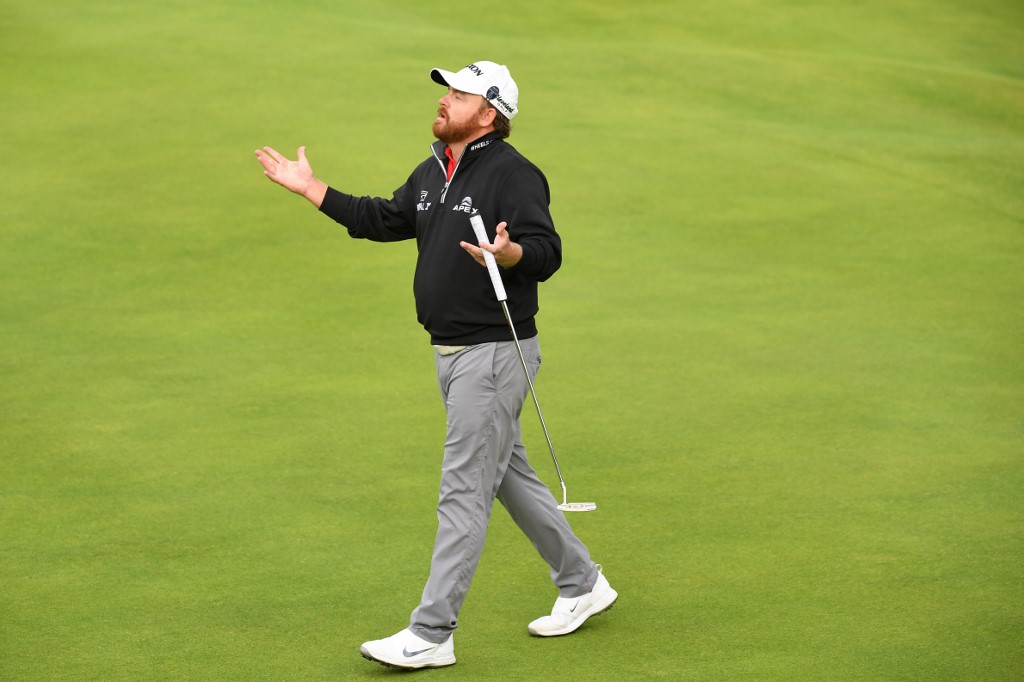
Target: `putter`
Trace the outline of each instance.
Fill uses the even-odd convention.
[[[567,489],[540,406],[521,348],[507,304],[507,297],[495,259],[489,251],[483,249],[483,255],[490,278],[497,298],[500,303],[512,334],[515,345],[529,388],[561,487],[563,494],[563,503],[556,506],[562,512],[586,512],[596,510],[596,502],[575,502],[571,503],[567,501]],[[489,244],[483,221],[479,215],[472,215],[470,221],[474,232],[479,242]]]

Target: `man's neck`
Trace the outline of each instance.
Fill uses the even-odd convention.
[[[463,140],[462,141],[448,144],[449,149],[451,150],[452,156],[457,161],[461,159],[461,157],[467,146],[487,135],[495,130],[491,128],[475,137]]]

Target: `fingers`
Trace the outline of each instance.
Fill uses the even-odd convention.
[[[522,247],[512,241],[507,231],[507,221],[502,221],[496,227],[496,233],[493,245],[487,249],[492,252],[498,265],[504,268],[510,268],[515,266],[519,262],[522,257]]]
[[[270,159],[269,156],[264,153],[260,150],[256,150],[256,154],[257,158],[265,170],[268,174],[277,164]]]
[[[261,149],[254,150],[257,156],[266,166],[270,159],[279,164],[289,162],[286,158],[274,149],[268,146]],[[300,146],[297,151],[297,157],[300,162],[306,162],[306,146]]]
[[[482,266],[486,267],[486,263],[483,257],[483,251],[479,246],[475,246],[467,242],[460,242],[460,246],[468,253]]]
[[[460,245],[465,251],[471,255],[476,259],[482,261],[483,257],[482,254],[482,250],[479,245],[474,245],[470,243],[462,241]]]
[[[284,157],[277,151],[270,147],[264,147],[263,151],[279,164],[285,161],[285,157]]]
[[[507,222],[503,221],[496,226],[496,232],[495,239],[493,243],[496,249],[491,251],[495,253],[504,248],[510,242],[510,238],[507,232]]]
[[[271,147],[263,147],[262,150],[258,149],[255,152],[257,157],[268,170],[278,165],[291,163],[287,158]],[[300,161],[306,161],[305,152],[305,146],[298,148],[298,156]]]
[[[486,267],[484,256],[485,251],[489,252],[494,255],[496,263],[503,267],[513,267],[520,259],[522,254],[521,248],[511,242],[506,230],[508,222],[502,221],[496,227],[496,235],[493,243],[489,244],[485,242],[475,245],[462,241],[459,245],[468,253],[482,266]]]
[[[265,173],[269,176],[275,173],[284,159],[277,151],[265,146],[262,150],[258,149],[255,152],[257,158],[265,169]]]

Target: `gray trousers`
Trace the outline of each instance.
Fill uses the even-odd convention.
[[[580,596],[594,587],[598,572],[585,545],[574,534],[549,489],[541,482],[530,465],[521,439],[520,415],[529,390],[513,341],[474,345],[452,355],[436,357],[439,384],[447,415],[447,430],[437,510],[438,524],[429,576],[420,603],[410,617],[410,630],[425,640],[437,643],[447,640],[457,626],[459,613],[481,555],[494,499],[498,499],[551,568],[551,578],[562,597]],[[537,337],[520,341],[532,379],[537,374],[541,361]]]

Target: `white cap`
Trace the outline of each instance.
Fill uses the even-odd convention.
[[[431,70],[431,79],[437,83],[448,86],[461,91],[482,96],[493,106],[510,120],[517,112],[518,88],[507,67],[488,61],[477,61],[456,72],[452,72],[436,68]]]

